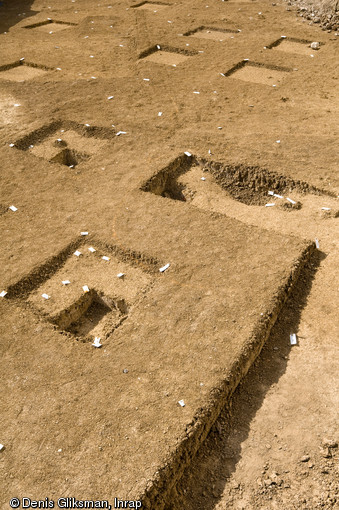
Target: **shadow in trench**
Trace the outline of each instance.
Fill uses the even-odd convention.
[[[0,34],[8,31],[12,27],[23,20],[28,18],[37,14],[38,11],[31,10],[31,7],[35,0],[0,0]],[[21,15],[25,13],[24,17]]]
[[[241,458],[241,445],[249,435],[251,423],[261,406],[270,387],[277,382],[286,370],[290,349],[289,334],[298,331],[302,310],[306,305],[314,277],[321,262],[326,256],[323,252],[316,251],[311,260],[304,269],[292,293],[282,309],[263,350],[243,381],[235,391],[231,401],[223,410],[210,432],[206,440],[188,467],[177,485],[166,498],[167,504],[164,510],[191,510],[196,509],[213,510],[222,496],[226,483],[231,476]]]

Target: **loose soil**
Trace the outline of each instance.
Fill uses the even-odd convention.
[[[338,171],[337,36],[326,29],[335,27],[335,13],[314,23],[297,14],[297,8],[282,2],[245,1],[160,3],[114,0],[110,2],[6,0],[0,3],[0,155],[2,164],[0,194],[0,293],[1,333],[0,434],[1,508],[8,509],[10,497],[40,499],[73,496],[79,499],[142,499],[143,508],[154,509],[334,509],[338,504],[338,375]],[[297,334],[297,345],[289,345],[291,333]],[[320,50],[311,50],[310,42],[320,42]],[[91,345],[99,335],[102,348]]]

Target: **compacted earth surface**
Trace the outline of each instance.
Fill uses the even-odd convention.
[[[0,1],[0,147],[1,169],[0,204],[0,356],[0,507],[67,508],[88,501],[93,507],[206,510],[330,509],[338,507],[338,365],[339,239],[338,114],[338,61],[336,17],[312,20],[312,9],[291,3],[235,0],[178,1],[8,0]]]

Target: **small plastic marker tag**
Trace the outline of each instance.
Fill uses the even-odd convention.
[[[69,280],[66,280],[62,281],[63,286],[64,285],[67,285],[71,283]]]
[[[160,45],[157,45],[157,49],[160,50],[161,49]]]
[[[89,247],[88,250],[93,253],[96,251],[94,247]]]
[[[89,287],[86,285],[85,284],[82,288],[84,292],[89,292]]]
[[[78,258],[81,254],[81,252],[77,250],[74,252],[75,257],[76,255]]]
[[[119,278],[123,278],[121,277],[125,276],[125,273],[121,273],[117,274],[118,279]]]
[[[272,191],[268,191],[268,195],[269,195],[273,196],[274,194],[274,192]]]
[[[10,147],[14,147],[15,144],[14,143],[10,143],[9,145]]]
[[[183,153],[189,157],[193,156],[192,155],[190,152],[186,151],[187,152]]]
[[[159,269],[159,270],[161,273],[167,270],[170,266],[170,265],[168,262],[167,264]]]
[[[110,100],[114,98],[114,96],[108,96],[108,98],[106,99]]]
[[[106,261],[109,261],[111,259],[107,256],[102,256],[102,259]]]
[[[150,79],[146,78],[144,78],[143,81],[150,81]]]
[[[162,116],[163,112],[158,112],[158,115],[159,117]]]
[[[14,212],[18,210],[17,209],[14,205],[12,205],[8,208],[10,209]]]
[[[47,298],[48,300],[50,296],[48,294],[44,293],[43,292],[42,297],[47,300]]]
[[[203,181],[206,181],[206,178],[205,177],[201,177],[202,182]]]
[[[316,248],[319,249],[320,248],[319,241],[317,238],[315,240]]]
[[[330,211],[332,209],[327,207],[322,207],[321,210],[328,211]]]
[[[278,198],[283,199],[283,196],[282,196],[278,194],[273,194],[274,197]]]
[[[185,407],[185,403],[184,400],[179,400],[178,402],[181,407]]]
[[[295,205],[296,203],[297,202],[293,200],[288,197],[286,197],[286,200]]]
[[[88,232],[86,231],[82,232],[81,233],[82,236],[87,236],[88,234]]]
[[[297,345],[297,338],[296,334],[290,334],[290,344],[293,345]]]
[[[5,297],[7,293],[7,291],[3,291],[0,293],[0,297]]]
[[[116,133],[116,136],[120,136],[122,134],[127,134],[127,132],[121,131],[120,131]]]
[[[103,345],[100,343],[101,339],[100,337],[95,337],[94,342],[93,341],[92,346],[97,347],[95,348],[99,348]]]
[[[265,207],[271,207],[275,206],[275,203],[269,203],[265,204]]]
[[[198,91],[193,91],[194,94],[200,94],[200,92]]]

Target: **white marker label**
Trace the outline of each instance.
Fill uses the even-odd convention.
[[[167,264],[159,269],[159,270],[161,273],[167,270],[170,266],[170,265],[168,262]]]
[[[290,334],[290,344],[293,345],[297,345],[297,339],[296,334]]]

